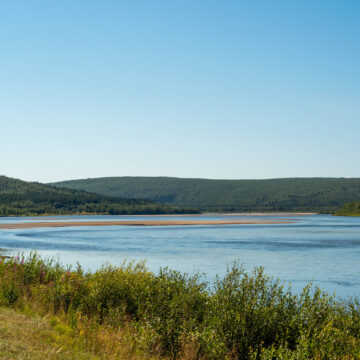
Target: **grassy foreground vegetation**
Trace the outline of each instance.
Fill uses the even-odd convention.
[[[53,185],[74,189],[79,189],[110,196],[147,199],[156,202],[176,206],[194,207],[204,211],[239,211],[243,212],[254,211],[302,211],[326,213],[333,213],[342,207],[344,203],[360,200],[360,178],[293,178],[258,180],[226,180],[192,179],[161,177],[107,177],[90,179],[73,180],[55,183]]]
[[[84,273],[79,266],[75,269],[66,268],[50,260],[43,260],[34,254],[27,258],[2,259],[0,266],[0,318],[9,324],[4,331],[4,321],[0,333],[0,355],[8,354],[9,360],[23,346],[22,355],[14,358],[37,358],[25,355],[27,350],[36,354],[37,348],[25,341],[22,345],[14,342],[12,333],[22,336],[17,322],[24,320],[24,328],[34,322],[41,332],[36,332],[33,343],[44,349],[44,354],[58,354],[47,358],[66,358],[109,359],[356,359],[360,357],[360,307],[357,300],[339,301],[318,289],[307,286],[301,294],[293,294],[290,289],[285,290],[278,281],[266,276],[260,267],[249,274],[236,264],[228,268],[227,274],[209,286],[198,275],[190,276],[164,268],[157,275],[147,270],[143,263],[126,263],[119,267],[106,266],[94,273]],[[4,346],[4,338],[13,341]]]
[[[83,214],[112,214],[117,215],[140,214],[158,214],[197,213],[199,210],[192,209],[188,209],[153,203],[148,200],[113,197],[109,197],[80,190],[76,190],[61,188],[57,188],[42,184],[33,182],[27,182],[3,176],[0,176],[0,216],[25,216],[48,215]]]
[[[360,201],[356,202],[354,202],[345,204],[340,210],[335,213],[335,215],[342,216],[360,216]]]

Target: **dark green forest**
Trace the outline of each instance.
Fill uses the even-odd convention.
[[[360,200],[360,178],[295,178],[260,180],[225,180],[191,179],[160,177],[109,177],[58,182],[53,185],[74,189],[80,189],[109,196],[116,196],[130,198],[141,198],[163,204],[178,206],[186,206],[198,208],[203,211],[239,211],[243,212],[254,211],[311,211],[323,213],[334,213],[346,203]]]
[[[148,200],[113,197],[96,194],[80,190],[75,190],[55,187],[34,182],[27,182],[11,178],[4,176],[0,176],[0,216],[18,216],[41,215],[88,214],[157,214],[180,213],[193,213],[198,211],[194,209],[187,209],[154,203]]]
[[[46,185],[34,182],[27,182],[0,175],[0,216],[16,216],[58,214],[153,214],[196,213],[203,211],[311,211],[323,213],[335,213],[339,215],[360,215],[360,179],[326,178],[304,178],[257,180],[222,180],[188,179],[157,177],[127,177],[103,178],[69,181]]]

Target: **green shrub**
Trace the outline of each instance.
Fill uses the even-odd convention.
[[[146,270],[144,263],[125,263],[119,267],[114,267],[110,265],[104,266],[93,274],[87,277],[89,292],[88,298],[83,302],[83,309],[88,313],[97,313],[102,320],[115,309],[125,315],[125,314],[134,320],[138,320],[142,312],[141,309],[149,291],[152,282],[153,274]]]
[[[190,276],[166,268],[160,270],[159,275],[154,277],[150,294],[150,296],[147,300],[147,305],[144,312],[145,316],[144,320],[151,325],[158,335],[158,342],[160,342],[162,351],[166,353],[176,354],[180,351],[182,344],[190,341],[202,327],[205,319],[209,298],[209,294],[205,291],[207,283],[201,282],[198,275]]]

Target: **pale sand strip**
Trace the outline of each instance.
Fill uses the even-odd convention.
[[[11,224],[0,224],[0,229],[28,229],[32,228],[55,227],[68,227],[91,226],[161,226],[190,225],[232,225],[273,224],[288,224],[294,222],[288,221],[194,221],[177,220],[163,221],[164,220],[159,221],[153,220],[155,221],[138,221],[99,221],[67,222],[35,222]]]
[[[256,212],[242,213],[238,213],[234,212],[236,213],[220,213],[217,215],[230,216],[279,216],[309,216],[316,215],[319,213],[311,212]],[[202,214],[205,215],[207,214]]]

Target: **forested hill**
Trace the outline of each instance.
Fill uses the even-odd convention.
[[[23,181],[3,176],[0,176],[0,216],[24,215],[65,214],[87,213],[100,214],[156,214],[173,213],[196,212],[196,210],[176,208],[171,206],[153,203],[148,200],[111,197],[83,191],[55,187],[38,183]]]
[[[360,200],[360,178],[297,178],[258,180],[225,180],[191,179],[160,177],[108,177],[60,182],[53,184],[74,189],[80,189],[105,195],[136,198],[144,198],[160,203],[181,206],[187,206],[199,208],[208,211],[302,211],[333,212],[337,210],[345,203]]]

